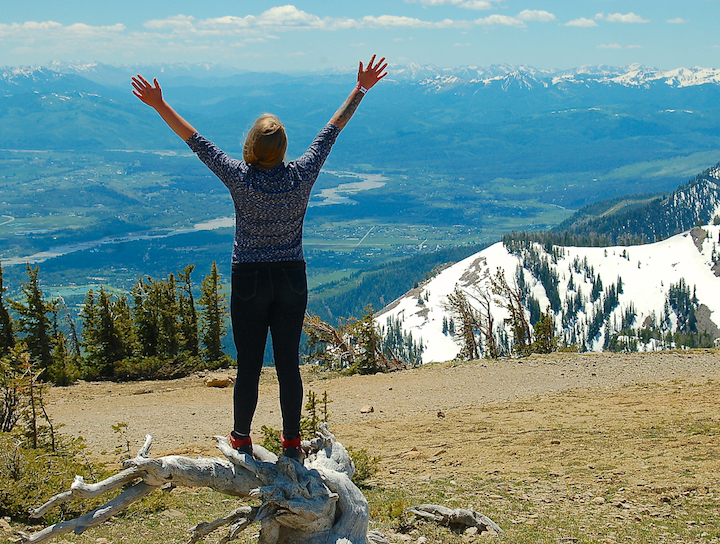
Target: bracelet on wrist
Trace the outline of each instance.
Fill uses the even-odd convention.
[[[368,90],[368,89],[364,87],[358,83],[356,86],[356,89],[360,91],[362,94],[366,94]]]

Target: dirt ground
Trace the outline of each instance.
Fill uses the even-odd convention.
[[[528,544],[559,542],[720,542],[720,525],[715,516],[720,505],[720,349],[643,354],[553,354],[520,359],[437,364],[392,374],[331,378],[310,368],[303,368],[305,389],[329,395],[330,428],[344,445],[381,457],[379,470],[367,488],[373,525],[390,532],[392,542],[420,541],[466,542],[468,537],[421,526],[401,535],[402,511],[410,503],[428,502],[474,508],[500,523],[505,531],[497,541]],[[167,382],[89,383],[47,390],[45,401],[51,418],[64,434],[84,437],[94,457],[113,462],[119,459],[114,449],[125,441],[112,427],[124,422],[133,455],[148,433],[154,437],[153,456],[172,454],[217,456],[213,436],[227,434],[231,425],[232,388],[208,388],[202,375]],[[261,441],[260,426],[281,427],[275,373],[268,368],[261,381],[260,401],[253,428],[256,441]],[[107,529],[110,540],[124,541],[138,529],[122,525]],[[160,531],[183,530],[183,523],[161,523]],[[151,515],[136,522],[146,531]],[[184,541],[179,533],[166,541]],[[195,497],[197,491],[180,497]]]
[[[590,464],[608,448],[613,451],[624,441],[641,440],[652,430],[677,419],[718,425],[717,403],[720,398],[720,352],[708,351],[643,354],[555,354],[519,359],[433,365],[392,374],[328,378],[323,374],[304,367],[305,391],[328,392],[331,429],[345,445],[367,449],[383,458],[383,467],[394,472],[411,471],[417,478],[431,472],[436,477],[466,471],[510,470],[529,473],[550,463],[556,451],[576,447],[578,463]],[[232,424],[232,388],[206,388],[202,374],[166,382],[88,383],[48,390],[46,400],[50,417],[65,435],[84,437],[92,456],[108,460],[116,459],[115,448],[125,441],[112,427],[125,422],[133,453],[142,443],[146,433],[154,436],[153,454],[216,455],[213,436],[227,434]],[[273,369],[266,369],[261,380],[260,398],[253,431],[259,441],[262,424],[281,429],[276,380]],[[575,431],[575,444],[555,444],[554,430]],[[583,442],[607,441],[601,451],[590,451]],[[407,467],[393,467],[394,460],[402,460]],[[638,468],[655,460],[644,457]],[[663,452],[665,460],[676,452]],[[711,434],[697,435],[715,439]]]

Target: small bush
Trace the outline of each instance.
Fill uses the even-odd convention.
[[[269,451],[278,455],[281,453],[281,432],[273,428],[263,425],[261,428],[264,437],[261,445]]]
[[[114,379],[118,381],[126,381],[160,379],[160,380],[181,378],[189,375],[197,371],[230,367],[233,363],[232,359],[225,354],[216,361],[210,362],[198,357],[181,354],[173,358],[159,357],[132,357],[116,362],[114,366]],[[97,378],[97,376],[86,376],[86,378]]]
[[[371,456],[368,451],[364,448],[355,451],[352,447],[348,447],[347,449],[355,466],[355,472],[352,479],[353,483],[359,487],[363,487],[366,483],[366,481],[376,474],[379,468],[380,457]]]
[[[312,389],[307,394],[307,401],[305,407],[307,414],[301,417],[301,428],[303,435],[307,438],[313,437],[318,430],[320,423],[327,423],[330,418],[328,406],[331,402],[325,390],[321,399]],[[346,447],[355,467],[355,471],[352,480],[355,485],[360,487],[379,470],[380,458],[372,456],[364,449],[354,450],[350,447]],[[267,426],[262,426],[263,438],[262,446],[277,455],[281,454],[281,431]]]
[[[79,458],[85,446],[82,439],[68,440],[58,439],[54,453],[45,447],[33,448],[29,447],[25,438],[19,431],[11,433],[0,433],[0,517],[8,516],[17,521],[29,521],[28,509],[42,504],[55,494],[69,489],[75,475],[81,475],[89,481],[96,481],[109,475],[102,466],[93,466]],[[54,523],[83,514],[108,500],[108,495],[97,499],[78,501],[70,501],[48,513],[42,520],[46,523]]]

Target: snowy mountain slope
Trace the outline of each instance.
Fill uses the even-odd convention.
[[[537,243],[533,248],[557,275],[557,287],[562,306],[554,315],[557,333],[569,344],[580,343],[593,350],[600,351],[609,337],[620,332],[624,315],[634,310],[635,318],[632,325],[635,330],[653,325],[672,331],[678,330],[680,317],[666,304],[671,286],[677,290],[682,281],[697,297],[697,314],[709,314],[710,320],[699,320],[698,331],[703,327],[717,338],[720,332],[714,325],[720,324],[720,278],[716,275],[720,234],[720,225],[710,225],[680,234],[661,242],[639,246],[598,248],[582,247],[556,247],[550,255]],[[461,346],[453,335],[443,333],[443,319],[448,320],[447,298],[457,286],[471,294],[477,289],[490,291],[489,282],[482,279],[484,273],[493,274],[500,267],[511,286],[516,284],[522,257],[511,253],[500,242],[452,266],[392,303],[376,315],[376,324],[385,326],[389,317],[401,321],[404,333],[412,333],[413,339],[422,339],[424,362],[451,360],[458,355]],[[550,304],[546,287],[525,268],[521,271],[529,294],[537,300],[543,310]],[[501,331],[503,321],[509,314],[495,302],[492,309],[498,337],[510,333],[509,329]],[[602,316],[603,304],[614,289],[618,303],[607,315]],[[604,285],[603,291],[595,302],[590,299],[598,276]],[[603,317],[597,336],[587,338],[593,333],[592,324],[597,314]],[[574,316],[571,306],[573,298],[579,296],[581,302]],[[654,349],[656,341],[639,345],[639,349]]]

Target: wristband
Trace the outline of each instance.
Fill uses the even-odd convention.
[[[362,94],[366,94],[368,90],[368,89],[364,87],[358,83],[356,86],[356,89],[360,91]]]

